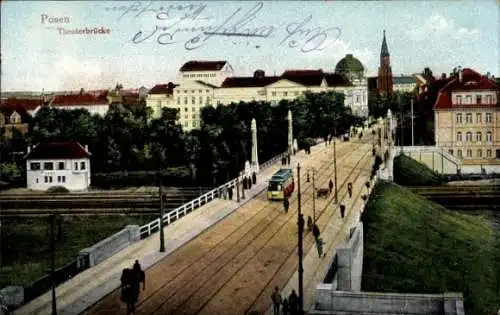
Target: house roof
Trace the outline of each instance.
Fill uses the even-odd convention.
[[[412,76],[393,76],[393,84],[416,84],[416,78]]]
[[[14,108],[19,108],[19,107],[23,108],[27,111],[33,110],[35,109],[39,106],[43,104],[43,102],[40,98],[36,99],[31,98],[29,99],[13,98],[9,98],[6,100],[2,100],[0,106],[8,106]]]
[[[173,92],[174,88],[178,86],[178,85],[171,82],[167,83],[169,84],[162,84],[156,85],[148,92],[151,94],[173,94]]]
[[[195,80],[196,83],[212,88],[218,88],[218,87],[212,84],[199,80]]]
[[[324,75],[323,71],[320,69],[318,70],[287,70],[282,74],[282,78],[284,78],[293,82],[298,83],[302,85],[309,86],[317,86],[321,85]]]
[[[5,104],[1,104],[0,107],[0,111],[4,116],[7,121],[13,113],[16,112],[20,115],[21,119],[21,123],[27,123],[29,119],[29,115],[26,109],[20,105],[15,105],[11,104],[9,105]]]
[[[96,96],[89,94],[72,94],[68,95],[55,95],[49,106],[55,107],[76,106],[87,106],[100,105],[109,104],[105,96],[106,95],[96,95]]]
[[[451,96],[453,91],[489,90],[495,90],[500,93],[500,88],[497,83],[490,79],[469,68],[464,68],[462,74],[462,80],[456,75],[450,78],[439,80],[443,83],[447,82],[439,91],[437,99],[434,108],[437,109],[448,109],[453,107]],[[460,107],[492,107],[499,106],[498,102],[495,104],[461,104]]]
[[[256,87],[264,87],[268,85],[276,82],[282,78],[278,76],[260,77],[253,77],[230,77],[226,78],[222,84],[221,88],[233,88]]]
[[[81,144],[77,142],[45,142],[37,145],[24,157],[28,160],[53,159],[73,159],[88,158],[91,154],[87,152]]]
[[[202,71],[218,71],[222,69],[227,62],[228,61],[188,61],[182,66],[180,70],[181,72]]]

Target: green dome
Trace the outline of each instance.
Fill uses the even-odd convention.
[[[345,57],[338,62],[335,68],[335,72],[350,78],[353,77],[358,78],[362,78],[364,75],[364,68],[361,62],[351,54],[347,54]]]

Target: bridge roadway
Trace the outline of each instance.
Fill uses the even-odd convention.
[[[130,266],[135,259],[139,259],[145,267],[151,266],[146,272],[146,290],[142,291],[135,314],[243,314],[253,310],[263,313],[269,308],[269,297],[275,285],[281,288],[292,286],[286,282],[292,278],[297,267],[297,227],[296,223],[297,193],[292,196],[288,215],[283,212],[282,202],[267,202],[264,180],[253,189],[256,196],[223,218],[223,208],[236,202],[225,200],[214,201],[165,228],[167,254],[156,253],[158,246],[157,236],[152,236],[133,245],[100,264],[82,273],[58,288],[58,304],[62,310],[58,314],[74,314],[84,309],[107,292],[112,292],[86,310],[83,314],[116,314],[125,313],[124,306],[119,297],[118,282],[119,275],[123,267]],[[337,142],[337,161],[339,193],[339,200],[346,200],[347,181],[353,182],[355,198],[347,202],[347,221],[357,216],[359,207],[352,205],[366,189],[364,185],[369,176],[373,161],[370,139]],[[306,156],[301,152],[292,158],[292,165],[301,160],[302,209],[306,217],[312,214],[312,181],[306,182],[307,168],[316,167],[316,187],[327,187],[328,181],[334,178],[333,147],[322,144],[313,148],[311,156]],[[339,216],[331,194],[327,199],[319,199],[316,203],[316,215],[318,224],[326,239],[325,249],[331,251],[334,244],[341,244],[345,239],[345,232],[349,227]],[[305,265],[306,273],[311,278],[321,277],[328,257],[320,261],[313,247],[312,237],[309,233],[304,240]],[[19,314],[41,314],[50,311],[50,294],[45,295],[24,307]],[[306,306],[311,303],[316,282],[305,279]],[[281,166],[277,165],[268,170],[264,177],[268,177]],[[208,227],[195,238],[200,225]],[[219,223],[212,226],[213,218],[218,216]],[[192,236],[186,236],[186,231],[191,231]],[[175,248],[175,243],[184,243]],[[336,232],[329,231],[332,226]]]

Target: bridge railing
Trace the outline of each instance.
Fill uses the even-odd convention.
[[[166,226],[181,218],[190,212],[204,205],[217,198],[221,195],[222,191],[231,187],[235,187],[237,182],[241,183],[244,176],[248,176],[248,174],[244,174],[212,190],[189,202],[167,213],[163,217],[163,225]],[[141,239],[143,239],[158,231],[160,227],[160,220],[159,218],[151,222],[140,227],[140,233]],[[281,153],[260,165],[260,170],[263,170],[273,165],[283,157],[287,153]]]

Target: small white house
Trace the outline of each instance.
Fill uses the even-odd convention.
[[[90,185],[91,181],[90,158],[91,154],[88,151],[87,146],[83,147],[79,142],[46,142],[38,144],[34,148],[28,147],[28,152],[26,156],[27,188],[34,190],[45,190],[55,186],[61,186],[71,190],[86,190]]]

